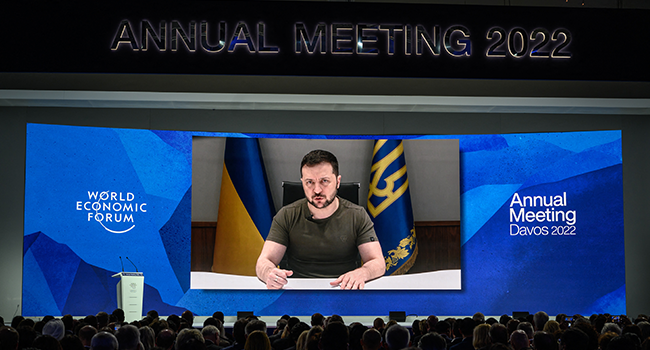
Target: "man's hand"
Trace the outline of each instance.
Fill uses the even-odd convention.
[[[330,282],[330,285],[334,287],[340,285],[340,288],[349,290],[352,289],[364,289],[365,285],[365,281],[370,279],[367,271],[362,267],[346,273],[340,276],[334,281]]]
[[[287,278],[292,275],[293,275],[293,271],[289,270],[285,270],[277,268],[273,268],[269,273],[265,281],[267,289],[280,289],[284,287],[288,282]]]
[[[365,282],[378,278],[384,275],[386,266],[380,244],[376,241],[362,244],[358,246],[361,258],[364,263],[362,267],[356,269],[348,272],[340,276],[334,281],[329,283],[332,286],[340,286],[341,289],[364,289],[365,285]]]
[[[277,266],[283,257],[286,250],[285,246],[272,241],[266,241],[264,244],[256,265],[256,273],[259,279],[266,284],[268,289],[282,289],[288,282],[286,277],[293,275],[293,271],[280,269]]]

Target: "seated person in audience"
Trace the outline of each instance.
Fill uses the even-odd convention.
[[[256,330],[248,334],[245,344],[244,349],[247,350],[271,350],[271,344],[267,335],[264,331]]]
[[[385,336],[385,344],[388,350],[400,350],[408,347],[410,342],[410,332],[404,327],[398,324],[396,324],[387,328]]]
[[[91,344],[91,341],[94,335],[97,334],[97,330],[92,326],[88,325],[82,327],[79,331],[78,336],[81,341],[82,345],[86,348],[90,348]]]
[[[548,333],[543,331],[539,331],[535,333],[533,340],[533,349],[538,350],[558,350],[558,344],[554,336],[554,335]]]
[[[306,341],[305,348],[304,350],[320,350],[320,337],[323,331],[323,327],[319,326],[314,326],[308,332]]]
[[[212,325],[205,325],[201,331],[202,334],[205,341],[206,346],[206,350],[219,350],[223,348],[218,345],[220,337],[219,336],[219,330],[216,326]]]
[[[175,341],[176,335],[174,331],[170,329],[163,329],[156,335],[156,339],[155,344],[157,348],[164,350],[168,350],[172,349]]]
[[[460,322],[458,328],[460,333],[462,337],[462,340],[451,347],[450,350],[474,350],[473,343],[473,332],[475,325],[475,321],[471,318],[467,317],[457,322]]]
[[[380,332],[380,334],[383,330],[385,326],[385,323],[383,319],[384,318],[378,317],[374,319],[373,324],[373,328]]]
[[[85,349],[78,336],[69,334],[70,335],[65,335],[59,342],[61,346],[62,350],[83,350]]]
[[[419,341],[418,346],[421,350],[447,350],[447,341],[439,334],[434,332],[430,332],[422,336]]]
[[[485,350],[490,346],[492,342],[489,333],[491,326],[485,323],[477,325],[474,329],[473,334],[472,344],[474,349],[478,349]]]
[[[348,348],[349,334],[347,326],[340,322],[329,322],[321,334],[320,349],[323,350],[347,350]]]
[[[310,329],[309,325],[304,322],[299,322],[292,327],[290,332],[289,335],[290,340],[291,338],[291,343],[292,345],[286,350],[296,350],[297,348],[298,339],[299,339],[303,332],[307,331],[311,330]]]
[[[497,343],[508,344],[508,333],[507,329],[505,325],[498,323],[496,323],[490,326],[489,334],[491,339],[492,344]]]
[[[528,338],[530,343],[532,343],[533,338],[534,334],[534,326],[529,322],[521,322],[517,327],[517,329],[522,330],[527,334]]]
[[[476,325],[482,324],[485,323],[485,318],[484,314],[480,312],[476,312],[472,317]]]
[[[94,335],[91,339],[91,350],[118,350],[119,345],[117,339],[113,334],[106,332],[99,332]]]
[[[636,334],[632,333],[624,333],[623,335],[614,337],[608,344],[607,350],[635,350],[641,348],[641,342],[639,338]]]
[[[43,328],[42,333],[44,335],[50,335],[59,341],[65,336],[65,327],[62,320],[58,319],[53,319],[48,321]]]
[[[115,336],[118,341],[120,350],[143,350],[140,346],[140,334],[139,330],[136,326],[132,325],[123,325],[116,331]]]
[[[534,320],[533,324],[536,331],[542,331],[546,323],[549,319],[549,317],[547,313],[543,311],[538,311],[538,312],[534,314],[533,319]]]
[[[249,320],[245,318],[241,318],[235,322],[233,326],[233,332],[234,342],[229,346],[223,349],[228,350],[243,350],[245,344],[246,336],[245,332],[245,328]]]
[[[362,350],[361,344],[361,340],[364,333],[368,328],[359,322],[354,322],[348,326],[349,330],[349,350]]]
[[[560,339],[560,343],[559,350],[588,350],[589,338],[582,330],[573,327],[566,330],[562,335]]]
[[[372,328],[367,330],[363,333],[361,341],[361,345],[363,350],[377,350],[381,347],[382,343],[381,333],[376,329]]]
[[[199,330],[192,328],[185,328],[180,331],[178,335],[174,346],[175,350],[206,350],[204,340]]]
[[[19,345],[19,335],[17,331],[12,327],[7,327],[2,324],[0,326],[0,349],[5,350],[14,350],[18,349]]]
[[[523,350],[530,349],[530,344],[529,339],[525,331],[520,329],[516,329],[511,335],[510,338],[510,345],[512,346],[513,350]]]
[[[151,327],[147,326],[143,326],[145,327],[140,327],[139,332],[140,330],[140,342],[141,344],[144,348],[144,350],[150,350],[154,347],[156,340],[156,335]]]
[[[45,334],[37,337],[32,344],[34,348],[41,350],[62,350],[62,347],[57,339],[50,335]]]

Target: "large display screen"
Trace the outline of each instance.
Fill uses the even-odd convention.
[[[625,313],[625,290],[621,131],[485,135],[348,136],[338,135],[265,135],[100,128],[30,124],[27,128],[23,286],[23,315],[85,315],[116,308],[115,272],[137,269],[145,274],[144,309],[169,314],[189,310],[201,316],[222,310],[226,315],[249,309],[260,315],[307,314],[382,315],[401,309],[409,314],[463,315],[478,311],[493,315],[525,310],[544,310],[551,314],[608,312],[614,314]],[[281,205],[279,181],[298,181],[300,157],[313,146],[335,148],[344,161],[341,173],[344,181],[361,181],[360,204],[367,207],[367,203],[374,145],[378,139],[403,140],[414,222],[432,221],[427,216],[426,191],[435,186],[457,186],[460,229],[460,268],[381,277],[377,282],[394,278],[394,288],[379,287],[356,292],[308,287],[273,291],[242,287],[207,289],[193,278],[203,273],[224,274],[216,271],[191,272],[192,202],[192,146],[197,137],[225,137],[224,161],[228,170],[228,140],[256,140],[271,195],[262,196],[274,211]],[[436,164],[419,164],[437,149],[450,149],[449,143],[455,144],[457,183],[440,184],[427,177]],[[419,288],[399,278],[417,279],[418,274],[450,273],[458,277],[458,283],[440,288],[429,285]],[[265,233],[254,214],[251,218],[262,240]],[[259,283],[254,276],[228,272]],[[219,202],[224,201],[223,171]],[[593,261],[601,261],[606,256],[608,263],[593,267]],[[234,189],[243,188],[235,183],[242,176],[232,176]],[[432,281],[431,276],[420,276],[420,280]],[[426,251],[418,251],[418,257],[426,257]]]
[[[446,244],[451,251],[460,252],[460,236],[458,231],[454,237],[445,236],[445,242],[427,242],[432,240],[420,227],[423,222],[431,222],[439,218],[458,221],[460,217],[459,154],[458,140],[443,140],[423,139],[397,140],[299,138],[283,135],[264,135],[276,137],[244,138],[232,137],[213,140],[202,138],[193,142],[193,176],[200,184],[202,178],[220,177],[215,246],[212,260],[204,265],[212,265],[208,271],[192,268],[191,289],[266,289],[266,285],[256,277],[255,264],[269,231],[273,215],[286,203],[291,203],[305,195],[301,180],[300,163],[304,155],[315,149],[327,150],[336,155],[341,184],[338,193],[340,197],[367,208],[369,193],[371,200],[368,212],[382,248],[386,267],[384,276],[366,283],[365,289],[461,289],[460,255],[451,255],[436,265],[429,257],[437,253],[431,247]],[[331,289],[334,278],[291,278],[284,289]],[[337,259],[324,256],[312,257],[316,252],[303,246],[294,247],[302,260],[314,259],[316,265],[332,264]],[[210,189],[194,189],[193,205],[204,211],[205,203],[198,197],[215,196]],[[332,232],[334,241],[313,239],[323,246],[339,245],[339,240],[346,237]],[[210,157],[207,152],[225,156],[216,158],[214,170],[205,173]],[[192,259],[194,267],[201,255],[193,254]],[[288,262],[284,268],[292,270]]]

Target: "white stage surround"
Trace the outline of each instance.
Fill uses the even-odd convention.
[[[423,290],[461,290],[461,269],[453,269],[430,272],[413,274],[390,276],[386,276],[373,280],[366,283],[365,289],[376,290],[406,290],[410,289]],[[266,285],[256,277],[235,275],[207,272],[191,272],[191,289],[210,289],[233,290],[243,289],[247,290],[252,289],[266,289]],[[329,278],[289,278],[289,283],[285,286],[284,290],[311,290],[338,289],[340,288],[330,286],[330,282],[334,280]]]

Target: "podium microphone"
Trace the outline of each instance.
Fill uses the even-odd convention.
[[[126,258],[127,260],[132,263],[136,270],[137,273],[138,271],[137,267],[127,256]]]
[[[120,255],[119,257],[121,264],[122,268],[122,272],[124,272],[123,260],[122,259]]]

